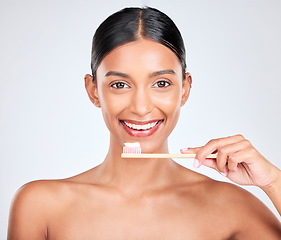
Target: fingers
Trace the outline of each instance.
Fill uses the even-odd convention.
[[[224,166],[226,164],[229,151],[233,152],[235,150],[231,144],[234,144],[242,141],[246,139],[241,135],[236,135],[230,137],[215,139],[210,140],[206,145],[200,148],[196,155],[196,159],[200,162],[200,164],[206,159],[208,155],[212,153],[217,151],[218,155],[217,160],[219,160],[217,164],[218,164],[218,169],[221,171],[225,170]]]
[[[196,153],[195,154],[201,149],[201,147],[197,147],[195,148],[186,148],[180,149],[181,153],[183,154],[194,153],[192,154]],[[199,161],[196,159],[195,158],[193,165],[195,168],[198,168],[200,165]]]
[[[253,148],[251,148],[247,147],[249,148],[241,149],[241,150],[236,152],[232,154],[228,157],[228,170],[234,172],[236,172],[238,169],[238,165],[241,163],[247,163],[249,159],[253,159]]]
[[[226,173],[219,170],[218,169],[217,163],[216,159],[205,159],[201,165],[206,166],[215,170],[221,174],[221,175],[226,176],[227,176],[228,172],[228,170]]]
[[[202,164],[203,165],[211,168],[218,171],[217,166],[216,159],[205,159]]]
[[[196,157],[194,166],[199,167],[202,165],[212,168],[218,171],[223,175],[227,175],[229,171],[235,172],[238,168],[238,164],[243,162],[249,157],[250,157],[254,149],[250,142],[241,135],[230,136],[230,137],[215,139],[210,140],[205,146],[195,148],[183,149],[180,151],[183,153],[196,153]],[[217,158],[212,160],[207,158],[208,155],[217,151]]]
[[[251,145],[249,141],[244,139],[244,140],[230,144],[224,146],[219,148],[218,150],[217,159],[218,170],[221,172],[227,173],[229,169],[231,171],[236,171],[238,163],[239,163],[245,160],[246,153],[245,149],[250,149]]]

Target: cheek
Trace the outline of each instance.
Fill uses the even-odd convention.
[[[120,95],[112,94],[110,90],[102,87],[100,87],[99,92],[99,98],[102,112],[106,125],[107,125],[109,129],[111,125],[118,123],[115,119],[118,119],[118,115],[126,108],[128,104],[128,100],[126,96],[122,95]]]
[[[160,99],[159,97],[158,100],[159,104],[158,105],[160,110],[165,114],[167,118],[166,127],[168,127],[168,130],[169,134],[172,132],[176,125],[179,118],[181,106],[181,89],[180,86],[177,90],[173,91],[172,91],[168,94],[163,95]]]
[[[157,106],[159,106],[163,112],[167,114],[168,115],[172,115],[176,114],[177,116],[177,112],[180,110],[181,102],[181,88],[179,87],[174,87],[176,88],[166,93],[164,93],[158,96],[156,94],[155,98],[155,102],[157,102]]]

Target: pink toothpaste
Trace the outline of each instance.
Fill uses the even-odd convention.
[[[137,142],[133,143],[124,143],[125,146],[123,148],[123,153],[134,153],[141,154],[141,148],[139,143]]]

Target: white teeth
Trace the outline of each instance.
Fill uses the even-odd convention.
[[[147,130],[155,126],[156,125],[158,121],[151,123],[150,123],[143,125],[139,125],[128,123],[124,121],[125,124],[130,128],[136,130]]]

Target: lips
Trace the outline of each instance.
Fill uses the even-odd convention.
[[[136,137],[147,137],[153,134],[159,127],[163,121],[164,120],[157,120],[145,121],[139,122],[141,121],[127,120],[120,120],[121,123],[124,128],[129,135]]]

